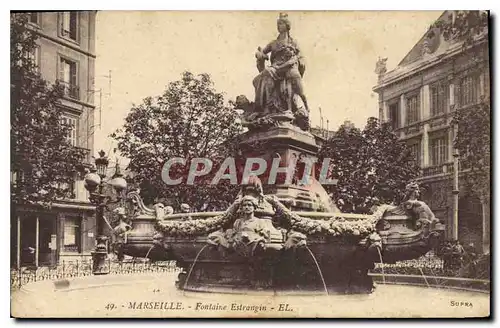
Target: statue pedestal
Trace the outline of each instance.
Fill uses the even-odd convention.
[[[303,174],[300,168],[305,165],[302,161],[303,158],[307,158],[313,162],[318,161],[316,155],[319,149],[314,137],[310,132],[304,131],[297,127],[290,124],[285,123],[280,126],[261,131],[250,131],[243,135],[240,145],[247,158],[254,157],[261,158],[265,160],[267,164],[267,169],[265,173],[259,176],[263,184],[264,193],[270,195],[276,195],[280,201],[281,201],[291,209],[297,211],[334,211],[320,201],[321,196],[317,191],[312,188],[311,183],[303,186],[300,182]],[[275,183],[268,183],[269,174],[274,158],[280,158],[280,168],[288,166],[293,161],[297,161],[296,167],[297,175],[290,181],[285,181],[286,173],[278,173],[276,178]],[[320,188],[322,193],[325,193],[320,185],[316,183],[315,187]],[[314,166],[312,172],[312,177],[314,177]],[[314,165],[321,165],[321,163],[317,163]]]

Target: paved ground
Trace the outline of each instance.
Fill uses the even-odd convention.
[[[480,317],[489,315],[489,294],[442,289],[387,285],[379,285],[372,295],[348,295],[314,296],[253,294],[249,295],[221,294],[185,292],[175,289],[174,284],[176,274],[154,274],[156,275],[109,276],[77,278],[70,281],[70,287],[55,291],[53,282],[41,282],[28,285],[11,296],[11,312],[13,316],[28,317],[174,317],[246,317],[383,317]]]

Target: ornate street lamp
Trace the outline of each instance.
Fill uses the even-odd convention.
[[[109,162],[108,158],[105,156],[105,152],[101,150],[99,154],[100,157],[95,160],[95,167],[91,168],[89,173],[85,177],[85,188],[89,191],[90,195],[89,200],[96,205],[96,220],[97,234],[96,238],[97,242],[95,249],[92,253],[93,267],[93,274],[98,275],[109,274],[109,267],[106,267],[107,251],[107,247],[106,243],[108,238],[104,234],[104,225],[105,221],[104,216],[104,211],[107,204],[113,199],[104,193],[104,186],[107,184],[111,185],[118,195],[118,202],[120,199],[121,192],[126,189],[127,185],[126,181],[121,174],[118,162],[116,164],[116,171],[112,178],[109,182],[103,181],[106,177],[107,169]]]

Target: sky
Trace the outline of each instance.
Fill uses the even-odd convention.
[[[225,93],[226,101],[242,94],[253,100],[254,94],[252,80],[257,74],[254,55],[258,46],[262,47],[277,37],[276,22],[279,12],[273,11],[216,11],[206,12],[190,11],[98,11],[96,26],[96,89],[102,89],[103,95],[100,105],[98,96],[95,103],[101,108],[102,121],[95,133],[95,152],[102,148],[107,152],[117,145],[108,135],[120,127],[133,104],[140,104],[145,97],[161,95],[169,83],[179,79],[183,71],[189,71],[195,74],[209,73],[217,90]],[[378,96],[371,90],[376,84],[375,64],[379,56],[388,58],[387,69],[393,69],[440,15],[442,11],[293,11],[288,13],[292,24],[291,36],[297,40],[305,59],[306,69],[303,82],[310,109],[311,125],[319,127],[321,107],[325,128],[335,129],[348,119],[359,127],[363,127],[368,117],[378,115]],[[96,112],[97,125],[100,115]]]

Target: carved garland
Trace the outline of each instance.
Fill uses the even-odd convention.
[[[338,237],[355,237],[361,239],[368,237],[371,233],[375,232],[375,225],[382,217],[389,205],[383,205],[372,215],[370,219],[348,220],[339,215],[326,220],[317,220],[299,216],[290,211],[283,204],[276,204],[277,210],[276,214],[283,224],[293,231],[300,232],[310,236],[311,235]],[[182,221],[178,220],[170,220],[158,221],[155,228],[166,236],[175,237],[181,237],[204,236],[221,229],[227,228],[235,219],[235,207],[231,207],[226,213],[212,218]],[[278,223],[278,228],[282,227]]]
[[[215,217],[204,219],[182,221],[176,220],[158,221],[156,225],[157,230],[165,234],[165,236],[176,237],[206,236],[211,233],[224,228],[234,220],[234,216],[228,213],[226,213]]]
[[[375,227],[377,222],[381,219],[385,211],[390,206],[384,205],[378,208],[376,212],[372,215],[370,219],[351,220],[347,220],[340,215],[331,218],[327,220],[317,220],[299,216],[285,208],[281,208],[277,213],[283,219],[290,224],[291,230],[303,233],[309,235],[314,235],[336,237],[356,237],[361,239],[367,237],[371,234],[376,231]]]

